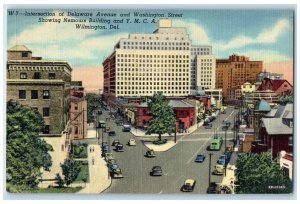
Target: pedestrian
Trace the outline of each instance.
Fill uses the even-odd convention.
[[[94,165],[94,157],[92,157],[92,165]]]
[[[92,150],[94,153],[94,146]]]
[[[89,148],[91,153],[92,150],[91,147]]]

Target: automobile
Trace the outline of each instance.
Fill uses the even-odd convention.
[[[225,155],[221,155],[217,161],[217,163],[221,165],[225,165],[226,163],[226,156]]]
[[[159,166],[153,166],[153,167],[150,173],[152,176],[162,176],[162,168]]]
[[[123,127],[122,131],[125,132],[130,132],[131,130],[131,126],[129,125],[123,125]]]
[[[215,136],[212,140],[210,145],[209,148],[211,150],[220,150],[223,142],[223,138],[219,136]]]
[[[217,192],[217,188],[218,186],[216,182],[211,182],[209,185],[209,186],[207,190],[207,194],[216,194]]]
[[[114,159],[113,155],[111,154],[113,153],[105,153],[105,159],[107,162],[111,159]]]
[[[108,161],[108,166],[117,162],[116,161],[115,159],[111,159],[109,160]]]
[[[217,164],[215,167],[215,168],[213,172],[214,175],[223,175],[225,172],[225,167],[223,165]]]
[[[102,115],[103,112],[100,110],[98,110],[98,115]]]
[[[194,189],[196,182],[195,180],[191,179],[186,179],[183,186],[182,185],[181,191],[186,192],[192,192]]]
[[[124,149],[123,144],[120,143],[115,146],[115,151],[120,152],[124,152]]]
[[[121,120],[116,120],[115,122],[117,126],[119,126],[123,125],[123,121]]]
[[[103,147],[103,146],[107,146],[109,144],[106,142],[102,142],[101,146],[102,144],[102,149]]]
[[[122,173],[122,170],[119,168],[111,172],[110,173],[111,177],[114,178],[123,178],[124,177]]]
[[[227,111],[223,110],[222,109],[221,114],[226,114],[226,112]]]
[[[212,123],[208,123],[205,125],[205,129],[210,129],[214,126],[213,125]]]
[[[109,172],[112,172],[118,169],[119,167],[117,163],[109,163],[108,166]]]
[[[112,146],[115,146],[121,142],[117,139],[116,139],[112,142]]]
[[[136,142],[135,139],[131,139],[128,141],[128,145],[131,146],[136,146]]]
[[[155,157],[156,156],[154,150],[153,149],[149,149],[148,151],[147,149],[146,156],[147,157]]]
[[[110,127],[105,127],[105,132],[109,132],[110,131]]]
[[[109,147],[110,146],[106,145],[102,147],[102,152],[107,153],[109,149]]]
[[[196,157],[195,162],[199,162],[200,163],[204,162],[205,158],[205,155],[202,154],[198,154]]]
[[[116,136],[116,132],[114,131],[109,131],[108,135],[111,136]]]

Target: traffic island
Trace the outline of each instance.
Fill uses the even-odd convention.
[[[164,144],[159,144],[161,145],[155,144],[153,144],[153,141],[143,141],[143,143],[147,148],[152,149],[156,152],[160,151],[161,152],[166,151],[175,146],[177,144],[173,141],[168,141]]]

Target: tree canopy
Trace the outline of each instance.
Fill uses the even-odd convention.
[[[90,93],[86,95],[87,105],[87,111],[88,123],[89,123],[93,122],[94,118],[93,115],[93,111],[97,109],[97,108],[100,104],[101,98],[103,98],[99,95],[94,94]]]
[[[236,166],[237,168],[236,173],[238,184],[237,193],[291,193],[293,188],[292,183],[287,174],[284,170],[280,168],[279,164],[272,161],[272,156],[271,152],[267,152],[259,154],[247,154],[239,155]]]
[[[6,179],[8,183],[26,188],[36,187],[38,183],[38,179],[41,175],[41,167],[45,170],[49,171],[52,164],[51,155],[50,157],[49,151],[54,151],[51,145],[47,144],[45,140],[39,137],[39,133],[41,133],[44,128],[44,122],[40,113],[36,110],[29,107],[22,106],[18,102],[8,101],[7,104],[7,119],[6,164]]]
[[[169,134],[174,133],[175,129],[175,125],[176,121],[174,112],[172,107],[168,104],[168,100],[167,99],[162,93],[163,92],[158,92],[153,95],[148,103],[148,106],[150,110],[150,112],[153,117],[154,118],[150,120],[147,130],[146,134],[158,134],[159,136],[159,140],[161,140],[161,135],[167,133]]]

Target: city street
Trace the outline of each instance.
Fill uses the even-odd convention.
[[[211,161],[211,170],[212,172],[219,157],[224,151],[224,141],[221,151],[207,151],[206,149],[210,142],[210,138],[214,136],[214,131],[218,128],[218,134],[224,137],[225,133],[221,129],[223,120],[226,118],[232,123],[227,133],[227,144],[232,144],[233,132],[232,130],[234,117],[237,112],[233,107],[228,107],[227,114],[220,114],[213,123],[213,129],[206,129],[202,127],[189,135],[182,136],[177,138],[177,145],[165,152],[156,152],[156,158],[148,158],[144,156],[148,148],[142,144],[145,138],[135,137],[130,133],[126,133],[122,132],[122,126],[117,126],[112,118],[106,122],[111,130],[115,130],[118,136],[109,137],[107,133],[103,133],[104,140],[111,144],[114,139],[119,139],[124,146],[125,152],[115,152],[112,148],[111,150],[118,164],[122,170],[124,179],[113,179],[112,184],[104,193],[156,193],[160,194],[177,193],[181,193],[180,189],[186,179],[190,178],[196,180],[196,185],[193,193],[206,193],[208,183],[209,167],[209,153],[213,153]],[[162,166],[163,176],[157,177],[150,176],[150,172],[152,167],[157,165]],[[204,154],[207,157],[203,163],[198,163],[194,162],[195,158],[198,153]],[[211,175],[211,182],[221,182],[223,176],[219,176]],[[127,146],[127,141],[132,138],[136,139],[137,146]],[[109,117],[109,111],[104,111],[99,120],[104,120]],[[99,129],[99,136],[102,137],[102,131]]]

